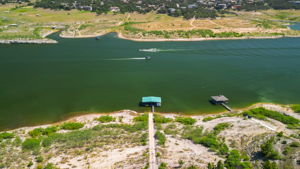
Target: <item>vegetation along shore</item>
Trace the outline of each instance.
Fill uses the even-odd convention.
[[[0,43],[30,43],[55,43],[50,40],[45,40],[45,35],[60,30],[62,31],[60,36],[67,38],[74,38],[97,37],[112,32],[118,33],[119,37],[132,40],[145,41],[189,41],[208,40],[265,38],[300,37],[300,31],[290,30],[289,25],[300,22],[300,11],[292,9],[294,7],[280,9],[270,8],[261,9],[254,11],[246,9],[242,10],[226,9],[217,11],[217,17],[202,16],[204,17],[186,17],[178,16],[152,11],[145,12],[135,11],[127,11],[123,12],[111,11],[100,13],[87,10],[72,9],[66,10],[54,10],[45,6],[25,2],[20,4],[9,3],[0,6],[0,12],[1,16],[0,25]]]
[[[156,147],[157,151],[156,157],[159,162],[160,167],[179,168],[205,168],[218,167],[235,168],[241,166],[245,168],[265,168],[269,166],[280,168],[295,168],[299,166],[300,135],[299,131],[300,127],[300,105],[280,105],[261,103],[247,108],[226,113],[215,114],[186,116],[178,114],[160,113],[154,114]],[[62,122],[52,124],[30,127],[24,127],[0,133],[0,164],[2,168],[18,168],[22,166],[32,168],[137,168],[148,168],[148,146],[147,127],[148,115],[127,110],[106,114],[93,114],[77,116]]]

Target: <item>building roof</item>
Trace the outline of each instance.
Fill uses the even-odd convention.
[[[142,100],[143,103],[150,103],[148,102],[155,103],[161,103],[161,97],[149,96],[147,97],[143,97]]]
[[[220,96],[211,96],[211,97],[214,101],[221,102],[225,102],[230,100],[223,95],[218,95]]]

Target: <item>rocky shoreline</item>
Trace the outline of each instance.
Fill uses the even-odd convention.
[[[13,39],[11,40],[0,40],[0,44],[52,44],[59,43],[55,40],[49,39]]]

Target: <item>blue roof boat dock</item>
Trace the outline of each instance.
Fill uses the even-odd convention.
[[[154,107],[161,107],[161,103],[162,101],[161,97],[152,96],[148,96],[146,97],[142,97],[142,99],[140,103],[140,106],[147,107],[152,107],[152,112],[154,112]]]

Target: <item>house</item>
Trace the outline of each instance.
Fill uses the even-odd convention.
[[[80,6],[79,9],[87,11],[92,11],[93,8],[90,6]]]
[[[188,7],[190,9],[195,8],[199,5],[195,4],[189,4]]]
[[[227,5],[225,4],[217,4],[216,8],[217,6],[217,9],[226,9],[227,7]]]
[[[110,11],[113,12],[120,12],[120,8],[118,7],[110,7]]]
[[[170,8],[168,9],[169,13],[175,13],[176,11],[176,9],[174,8]]]

